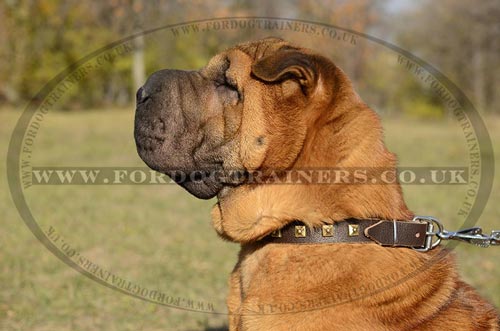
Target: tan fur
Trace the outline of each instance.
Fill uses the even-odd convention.
[[[373,244],[323,244],[319,245],[261,244],[258,239],[294,220],[301,220],[311,227],[352,217],[363,218],[373,217],[406,220],[413,216],[404,203],[400,186],[396,185],[266,185],[256,184],[225,188],[220,192],[212,213],[213,226],[222,237],[242,244],[239,260],[231,276],[228,303],[231,331],[276,330],[498,330],[498,316],[494,309],[458,278],[452,258],[445,250],[437,249],[426,254],[403,248],[386,248]],[[357,96],[347,76],[329,60],[310,51],[292,46],[298,51],[309,56],[318,73],[314,83],[305,84],[309,72],[304,72],[304,80],[285,80],[278,84],[268,84],[252,75],[252,65],[273,54],[288,43],[275,39],[239,45],[214,58],[202,72],[210,72],[225,56],[232,62],[227,74],[244,94],[244,101],[225,110],[224,139],[234,141],[227,150],[226,167],[242,167],[249,170],[317,168],[326,167],[396,167],[396,157],[385,148],[379,117]],[[300,89],[308,89],[305,96]],[[264,143],[257,144],[259,137]]]

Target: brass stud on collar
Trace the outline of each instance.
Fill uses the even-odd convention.
[[[349,237],[359,236],[359,225],[357,224],[349,224],[348,227],[348,233]]]
[[[306,237],[306,227],[303,225],[296,225],[295,228],[295,237],[299,238],[300,237]]]
[[[271,233],[271,237],[277,238],[281,238],[282,236],[281,229],[277,229],[279,230],[276,230]]]
[[[322,236],[325,237],[332,237],[334,232],[333,225],[329,224],[330,225],[322,225]]]

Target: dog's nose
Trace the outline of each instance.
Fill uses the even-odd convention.
[[[145,102],[148,98],[148,96],[145,90],[144,91],[144,87],[140,87],[137,91],[136,96],[136,103],[139,104]]]

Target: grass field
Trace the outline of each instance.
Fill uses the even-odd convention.
[[[96,264],[123,278],[145,287],[160,290],[172,296],[212,303],[216,311],[225,312],[226,281],[235,261],[239,246],[221,241],[211,228],[209,212],[214,201],[199,201],[174,185],[123,185],[119,186],[38,186],[27,189],[25,193],[33,213],[42,229],[54,228],[69,244]],[[164,307],[136,299],[100,285],[67,266],[40,243],[23,222],[12,203],[5,176],[0,176],[0,330],[58,331],[63,330],[224,330],[226,318],[223,314],[205,314]],[[42,166],[144,166],[136,153],[132,135],[133,113],[132,109],[124,111],[95,111],[68,113],[51,113],[43,123],[36,142],[32,164]],[[467,166],[465,140],[457,124],[452,120],[437,122],[423,122],[410,119],[385,119],[387,145],[397,153],[403,166]],[[485,249],[460,244],[455,251],[463,278],[474,286],[498,307],[500,302],[500,247]],[[465,186],[406,185],[404,189],[407,202],[414,212],[437,216],[451,229],[461,226],[457,213],[465,194]],[[500,179],[496,178],[490,200],[478,224],[488,231],[500,227]],[[5,174],[5,157],[11,131],[20,113],[4,110],[0,115],[0,152],[3,156],[0,171]],[[500,118],[488,118],[487,125],[493,140],[496,155],[500,155]]]

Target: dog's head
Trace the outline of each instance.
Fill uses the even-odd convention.
[[[314,182],[297,185],[262,185],[268,182],[252,182],[245,177],[226,176],[234,170],[239,174],[257,173],[271,177],[272,172],[282,179],[287,174],[281,170],[335,168],[379,167],[394,169],[396,159],[384,146],[379,118],[357,95],[346,75],[328,59],[309,50],[294,46],[280,39],[271,38],[238,45],[213,57],[205,67],[198,71],[164,70],[154,73],[137,93],[135,136],[139,155],[151,168],[169,175],[192,194],[205,199],[218,195],[218,202],[212,210],[212,221],[217,232],[230,240],[248,242],[272,232],[290,221],[299,219],[311,226],[348,217],[381,217],[389,219],[404,219],[412,216],[404,202],[399,184],[389,185],[320,185]]]
[[[213,57],[204,68],[198,71],[162,70],[151,75],[144,86],[138,90],[135,126],[135,137],[140,157],[153,169],[168,174],[192,194],[200,198],[213,198],[225,185],[235,185],[234,181],[226,183],[213,173],[232,170],[249,171],[264,169],[287,169],[295,162],[303,146],[308,129],[319,115],[318,107],[331,100],[330,92],[335,90],[332,85],[326,89],[325,84],[335,84],[335,80],[325,73],[336,69],[330,61],[305,49],[294,46],[280,39],[269,38],[260,41],[241,44]]]

